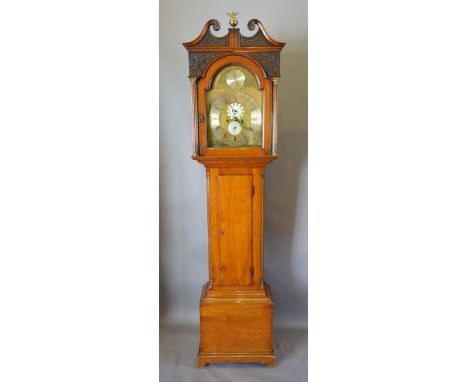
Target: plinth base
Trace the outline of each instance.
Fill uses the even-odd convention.
[[[198,356],[198,366],[203,368],[206,364],[233,362],[253,362],[266,363],[270,367],[275,366],[276,360],[273,348],[272,332],[273,322],[273,303],[268,285],[266,283],[263,291],[209,291],[207,285],[204,286],[200,302],[200,348]]]
[[[268,354],[252,354],[248,353],[238,354],[233,353],[229,354],[206,354],[198,353],[198,367],[203,368],[209,364],[220,363],[248,363],[246,362],[265,363],[270,368],[276,366],[276,357],[274,353]]]

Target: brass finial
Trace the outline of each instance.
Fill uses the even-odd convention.
[[[233,11],[229,13],[226,13],[230,18],[229,24],[233,27],[237,27],[236,26],[238,23],[236,16],[240,13],[236,12]]]

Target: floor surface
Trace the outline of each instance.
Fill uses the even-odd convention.
[[[274,334],[274,341],[277,360],[277,366],[273,368],[258,364],[252,363],[212,364],[203,369],[199,369],[196,365],[199,338],[198,327],[192,326],[164,325],[160,326],[160,382],[258,382],[262,381],[269,382],[307,382],[307,328],[278,328]]]

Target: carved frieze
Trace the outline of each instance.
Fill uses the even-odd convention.
[[[240,37],[240,45],[244,47],[266,46],[271,46],[271,43],[267,40],[263,34],[260,30],[260,29],[252,36],[248,37],[241,34]]]
[[[263,68],[268,78],[276,77],[280,77],[280,52],[276,51],[270,52],[249,52],[248,55],[256,60]]]
[[[209,63],[217,57],[222,55],[223,52],[217,51],[211,52],[189,52],[189,68],[190,76],[197,77],[197,78],[201,77],[205,69]]]
[[[228,35],[223,36],[219,37],[215,36],[208,31],[200,41],[197,46],[227,46],[228,44]]]
[[[189,52],[189,66],[190,76],[200,78],[208,65],[215,59],[227,53],[223,51],[214,51],[212,52]],[[280,52],[270,52],[246,52],[244,55],[251,57],[259,63],[263,68],[268,78],[276,77],[280,77]]]

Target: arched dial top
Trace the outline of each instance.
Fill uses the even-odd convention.
[[[255,75],[246,68],[240,65],[229,65],[220,70],[214,78],[211,88],[206,94],[208,119],[207,138],[208,148],[243,147],[262,147],[263,143],[262,125],[263,109],[263,90],[259,89]]]

